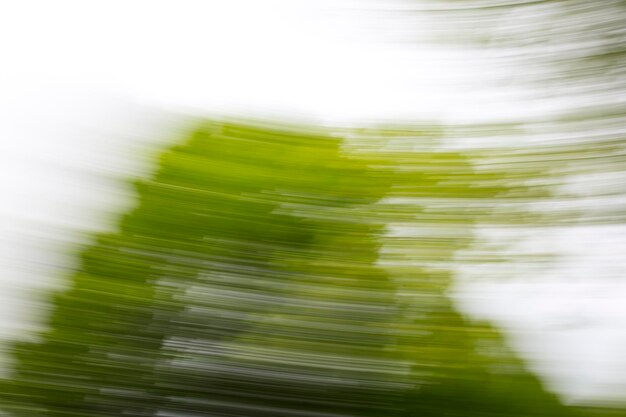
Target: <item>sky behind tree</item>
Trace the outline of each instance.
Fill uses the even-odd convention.
[[[503,120],[523,111],[539,113],[547,109],[539,105],[521,107],[529,92],[524,86],[509,84],[504,88],[491,83],[506,76],[484,49],[483,56],[467,48],[411,42],[391,44],[405,29],[415,31],[414,21],[373,12],[379,2],[332,1],[230,1],[218,2],[194,1],[112,1],[95,5],[79,1],[21,1],[1,6],[0,35],[6,65],[2,68],[0,108],[5,117],[0,127],[3,137],[2,165],[3,221],[7,231],[2,241],[4,273],[2,280],[5,317],[3,329],[18,331],[23,316],[29,314],[28,306],[15,296],[14,286],[49,285],[32,280],[41,275],[25,263],[35,256],[43,270],[68,257],[54,252],[46,243],[57,229],[42,229],[42,224],[107,228],[108,214],[127,203],[127,195],[110,182],[96,181],[94,176],[75,176],[83,169],[106,166],[110,172],[147,172],[150,163],[132,160],[134,146],[143,146],[151,135],[166,143],[149,125],[162,114],[243,113],[301,118],[326,123],[352,124],[393,119],[450,122]],[[565,257],[561,267],[538,275],[532,285],[523,279],[475,284],[468,279],[459,285],[459,303],[470,314],[489,317],[506,329],[514,343],[556,389],[575,397],[596,397],[624,389],[624,362],[620,355],[625,343],[622,301],[625,289],[619,281],[626,268],[616,257],[626,246],[623,228],[590,229],[584,236],[569,229],[549,237],[532,234],[523,244],[527,250],[540,252],[542,247],[556,247]],[[417,37],[429,28],[417,25]]]

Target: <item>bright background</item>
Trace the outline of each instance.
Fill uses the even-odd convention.
[[[291,118],[328,124],[353,124],[395,120],[454,122],[498,121],[519,114],[545,111],[523,101],[528,94],[521,86],[492,82],[511,76],[490,60],[487,52],[419,42],[429,30],[427,22],[382,15],[366,10],[380,1],[305,0],[172,0],[44,1],[24,0],[0,4],[0,336],[16,337],[42,317],[35,307],[33,290],[62,284],[57,267],[72,265],[71,253],[58,251],[58,240],[82,243],[77,232],[105,229],[113,224],[112,214],[125,209],[132,200],[128,189],[120,188],[117,179],[150,171],[150,161],[136,157],[144,149],[169,143],[167,133],[175,131],[181,119],[173,115],[236,114]],[[554,231],[549,236],[530,232],[515,251],[533,253],[549,248],[562,256],[558,267],[539,271],[522,271],[506,280],[476,279],[477,271],[460,270],[455,296],[461,309],[473,318],[487,318],[502,328],[510,342],[550,386],[569,401],[621,400],[626,389],[626,262],[621,259],[626,250],[626,226],[583,226]],[[395,42],[405,30],[410,32],[416,42]]]

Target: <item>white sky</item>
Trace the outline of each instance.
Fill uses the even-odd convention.
[[[496,67],[466,51],[386,42],[407,23],[376,19],[360,9],[371,2],[340,0],[168,0],[46,1],[22,0],[0,4],[0,226],[0,334],[14,335],[33,318],[34,308],[25,301],[24,290],[49,285],[51,266],[71,262],[69,254],[55,252],[54,236],[62,230],[104,229],[111,223],[106,214],[122,210],[130,200],[115,184],[84,173],[146,173],[150,166],[133,154],[138,146],[156,146],[168,141],[162,127],[176,128],[172,112],[188,114],[225,113],[298,117],[330,123],[399,119],[410,120],[488,120],[520,111],[514,103],[526,94],[522,89],[485,87],[492,80],[500,76]],[[459,289],[459,306],[473,316],[490,318],[503,327],[513,343],[553,387],[571,399],[618,398],[626,389],[626,362],[620,353],[626,350],[625,265],[617,260],[626,247],[626,229],[614,227],[594,230],[568,229],[548,237],[532,235],[526,240],[526,248],[554,247],[566,257],[562,268],[538,276],[531,282],[515,278],[504,282],[471,283],[471,272],[463,271]]]

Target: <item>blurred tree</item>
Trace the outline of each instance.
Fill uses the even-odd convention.
[[[529,191],[502,172],[477,173],[466,156],[450,151],[409,152],[388,150],[346,152],[341,136],[367,136],[370,143],[418,133],[407,131],[338,132],[250,123],[205,123],[186,140],[163,154],[158,171],[150,180],[137,182],[138,206],[121,219],[118,232],[101,235],[81,253],[81,265],[71,278],[71,287],[55,295],[48,328],[36,342],[16,343],[11,349],[17,364],[11,377],[2,383],[2,408],[17,417],[62,416],[381,416],[553,416],[572,415],[513,357],[492,328],[466,322],[452,307],[445,293],[450,283],[450,262],[456,250],[471,244],[471,226],[478,216],[488,214],[489,204],[471,208],[445,205],[450,198],[470,202]],[[446,237],[422,235],[381,238],[390,221],[455,231]],[[385,242],[381,264],[379,256],[381,242]]]
[[[399,0],[391,3],[380,2],[380,8],[398,16],[392,23],[412,22],[410,26],[419,28],[420,41],[453,48],[451,56],[484,68],[490,75],[490,81],[475,85],[481,92],[492,91],[493,100],[486,104],[485,114],[500,110],[499,118],[460,126],[449,126],[448,131],[458,135],[468,147],[489,141],[491,149],[501,145],[511,152],[527,154],[526,164],[546,164],[544,150],[560,158],[570,158],[566,182],[584,184],[566,198],[578,197],[572,205],[586,211],[586,217],[576,218],[576,222],[624,224],[626,209],[624,196],[626,192],[626,159],[624,155],[626,128],[626,30],[626,3],[622,0],[607,0],[600,2],[576,0]],[[577,143],[586,149],[577,156],[564,154],[565,148]],[[409,26],[401,35],[404,40],[418,36]],[[502,119],[519,129],[502,129]],[[467,141],[468,135],[475,140]]]

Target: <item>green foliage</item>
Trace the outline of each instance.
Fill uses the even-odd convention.
[[[81,265],[71,278],[71,287],[55,296],[48,330],[35,342],[15,344],[11,350],[17,362],[12,378],[3,382],[2,407],[17,417],[200,415],[213,416],[551,416],[570,415],[506,349],[494,329],[466,322],[452,307],[445,293],[450,281],[450,270],[403,265],[408,260],[449,262],[457,249],[470,244],[471,225],[484,210],[454,210],[424,203],[424,199],[491,198],[513,190],[501,173],[478,174],[466,156],[456,152],[346,152],[341,139],[331,132],[241,123],[206,123],[181,144],[162,154],[158,171],[151,179],[137,183],[138,205],[121,219],[118,232],[101,235],[81,253]],[[431,239],[401,238],[386,240],[386,266],[378,262],[384,228],[390,221],[452,225],[458,231],[454,237]],[[384,202],[386,197],[408,197],[422,201],[421,205]]]

